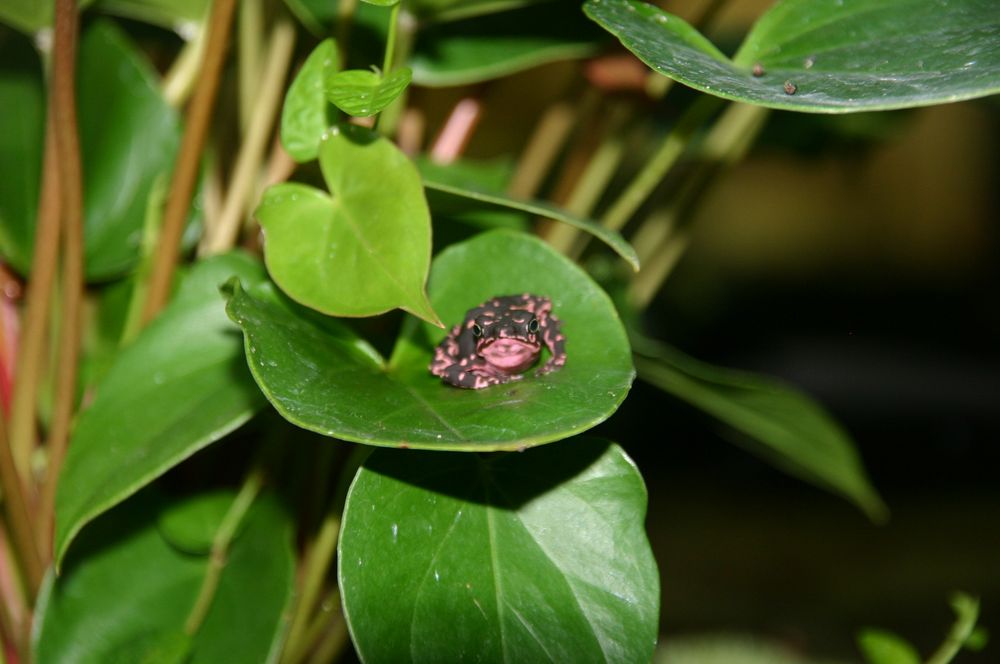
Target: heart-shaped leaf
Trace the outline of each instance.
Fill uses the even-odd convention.
[[[357,117],[369,117],[380,112],[390,104],[404,91],[411,81],[412,73],[408,67],[396,69],[384,76],[378,72],[363,70],[350,70],[338,72],[327,78],[325,87],[327,99],[349,115]]]
[[[634,376],[628,342],[611,300],[581,269],[536,238],[517,232],[494,231],[448,249],[436,258],[431,281],[431,299],[450,324],[461,322],[466,310],[496,295],[529,292],[550,297],[567,339],[568,360],[564,368],[541,377],[527,376],[521,381],[480,390],[465,390],[446,385],[427,371],[435,346],[446,333],[431,325],[410,319],[388,365],[369,347],[331,319],[322,320],[275,297],[273,289],[235,290],[228,304],[229,313],[246,334],[247,360],[259,385],[277,410],[293,424],[327,435],[367,444],[432,449],[479,451],[522,448],[558,440],[583,431],[606,419],[624,399]]]
[[[280,134],[282,144],[288,153],[298,162],[311,161],[317,157],[323,134],[329,127],[327,112],[328,104],[324,89],[325,79],[339,68],[339,58],[335,42],[331,39],[326,39],[313,50],[292,82],[286,96],[282,112]]]
[[[151,492],[143,492],[93,524],[81,537],[59,577],[49,576],[38,601],[32,659],[38,664],[62,664],[68,662],[182,662],[186,664],[266,661],[281,639],[285,626],[284,615],[293,591],[294,559],[291,547],[292,522],[276,499],[265,495],[248,511],[242,532],[232,543],[210,608],[197,634],[187,636],[182,629],[197,597],[210,561],[210,555],[193,555],[173,547],[157,529],[157,515],[164,503]]]
[[[249,284],[263,279],[261,265],[243,254],[229,254],[199,262],[185,279],[175,301],[120,354],[97,388],[94,402],[78,417],[60,479],[56,505],[55,560],[61,560],[72,538],[92,519],[131,495],[180,462],[239,426],[263,405],[263,399],[246,370],[239,337],[225,314],[217,286],[235,274]]]
[[[639,271],[639,259],[634,249],[617,231],[611,230],[589,219],[582,218],[542,201],[516,199],[503,195],[453,185],[425,177],[424,181],[425,187],[456,196],[471,199],[488,205],[518,210],[562,222],[591,234],[602,241],[630,264],[634,270]]]
[[[647,496],[640,474],[619,447],[601,440],[576,438],[541,449],[491,456],[422,453],[382,450],[371,454],[357,474],[347,497],[338,556],[339,578],[346,616],[361,659],[374,662],[650,662],[656,640],[659,604],[658,573],[643,527]]]
[[[467,2],[436,9],[446,12],[448,18],[466,18],[445,22],[436,20],[418,33],[416,45],[408,63],[413,69],[413,80],[423,86],[447,86],[466,85],[490,80],[556,61],[585,57],[594,53],[607,38],[582,15],[577,0],[557,0],[531,3],[485,3],[477,6]],[[509,11],[492,11],[512,7]]]
[[[586,0],[584,11],[654,70],[704,92],[729,99],[780,109],[814,112],[838,113],[913,107],[979,97],[1000,92],[1000,50],[995,47],[1000,35],[1000,13],[990,0],[955,0],[946,3],[921,0],[853,0],[841,2],[816,2],[812,0],[781,0],[760,18],[733,59],[729,60],[700,33],[681,19],[638,0]]]
[[[399,307],[433,323],[438,321],[424,291],[430,260],[431,235],[430,218],[418,170],[391,142],[360,127],[343,126],[332,131],[321,142],[319,157],[324,176],[332,195],[301,184],[285,183],[269,188],[255,213],[266,233],[265,258],[270,276],[290,297],[311,308],[336,316],[370,316]]]
[[[694,359],[669,346],[637,338],[636,365],[644,380],[712,415],[759,443],[750,448],[781,468],[843,496],[857,505],[876,521],[885,520],[887,509],[868,479],[852,440],[818,403],[802,393],[772,378],[714,366]]]

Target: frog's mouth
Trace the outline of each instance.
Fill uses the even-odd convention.
[[[478,352],[492,365],[509,373],[521,373],[533,364],[537,359],[540,349],[540,345],[521,340],[510,338],[499,338],[484,341]]]

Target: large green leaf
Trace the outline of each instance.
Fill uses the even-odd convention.
[[[594,53],[605,36],[583,17],[576,0],[558,0],[554,2],[536,2],[528,6],[458,21],[435,24],[419,32],[414,51],[408,63],[413,68],[413,82],[427,86],[446,86],[465,85],[501,77],[554,61],[583,57]]]
[[[339,68],[339,58],[335,42],[331,39],[326,39],[317,46],[309,56],[289,87],[282,110],[280,135],[283,146],[297,162],[311,161],[317,157],[322,136],[330,124],[327,115],[328,104],[324,90],[324,82],[328,76]]]
[[[517,232],[494,231],[448,249],[435,259],[430,290],[433,304],[450,324],[459,323],[466,310],[496,295],[529,292],[550,297],[567,339],[568,361],[564,368],[541,377],[530,376],[518,382],[480,390],[465,390],[446,385],[427,371],[434,349],[445,333],[431,325],[410,319],[388,365],[369,347],[330,319],[321,320],[275,297],[273,289],[235,290],[227,310],[245,332],[248,363],[260,386],[277,410],[293,424],[327,435],[367,444],[432,449],[483,451],[522,448],[558,440],[583,431],[606,419],[624,399],[634,377],[627,338],[610,299],[581,269],[537,239]]]
[[[246,369],[238,333],[226,316],[217,286],[235,274],[250,284],[264,278],[259,264],[243,254],[230,254],[199,262],[186,278],[174,302],[122,352],[97,388],[94,402],[79,416],[60,479],[56,507],[55,560],[61,560],[72,538],[88,522],[196,452],[242,424],[264,403]]]
[[[326,133],[319,150],[320,165],[331,194],[304,185],[285,183],[269,188],[255,213],[266,233],[265,258],[270,275],[285,293],[300,303],[324,313],[341,316],[370,316],[399,307],[423,319],[438,322],[424,290],[430,262],[431,238],[430,216],[418,171],[409,159],[386,139],[362,128],[345,125]]]
[[[834,113],[916,107],[1000,93],[1000,13],[994,0],[952,0],[948,2],[930,2],[926,0],[781,0],[760,18],[731,61],[685,21],[638,0],[587,0],[583,10],[653,69],[694,88],[729,99],[781,109]]]
[[[39,197],[39,183],[41,174],[45,118],[45,103],[40,61],[27,38],[11,35],[0,46],[0,128],[0,192],[0,255],[24,274],[30,266]]]
[[[220,662],[264,662],[280,641],[286,624],[283,615],[290,599],[294,580],[294,560],[291,548],[292,521],[273,497],[262,498],[248,513],[243,531],[232,544],[209,611],[194,637],[183,634],[184,621],[192,609],[211,557],[187,553],[173,547],[156,528],[158,512],[163,508],[162,500],[146,491],[95,522],[80,539],[58,579],[50,575],[39,600],[33,641],[35,662],[39,664],[130,664],[137,662],[215,663]]]
[[[586,232],[601,240],[631,265],[634,270],[639,271],[639,259],[634,249],[617,231],[611,230],[589,219],[579,217],[559,208],[541,201],[516,199],[508,196],[454,185],[424,177],[425,187],[456,196],[466,198],[492,206],[517,210],[562,222]]]
[[[89,28],[81,41],[78,89],[81,149],[83,158],[85,230],[85,266],[88,279],[103,279],[119,275],[137,263],[148,198],[158,177],[172,170],[180,132],[177,114],[166,102],[159,91],[158,78],[144,57],[112,22],[100,21]]]
[[[698,361],[667,345],[637,339],[635,363],[642,379],[710,414],[748,436],[759,445],[750,447],[779,467],[841,495],[856,504],[874,520],[884,520],[887,509],[868,479],[851,438],[820,405],[802,393],[772,378],[719,367]]]
[[[543,449],[489,456],[386,451],[373,452],[358,473],[347,497],[338,557],[339,577],[346,617],[361,660],[371,662],[649,662],[657,635],[659,596],[657,569],[643,527],[647,495],[634,463],[616,446],[600,440],[576,438]]]

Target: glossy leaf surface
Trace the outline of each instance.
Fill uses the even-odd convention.
[[[323,174],[332,196],[318,189],[290,182],[269,188],[256,212],[266,235],[265,258],[270,275],[286,294],[308,307],[336,316],[370,316],[399,307],[428,321],[438,321],[423,289],[430,265],[431,232],[430,217],[418,171],[409,159],[388,140],[359,127],[344,126],[328,133],[321,143],[319,156]]]
[[[82,535],[58,578],[50,576],[40,599],[34,642],[34,661],[40,664],[106,664],[144,662],[265,662],[284,632],[283,614],[292,594],[294,574],[290,519],[274,498],[263,497],[248,513],[242,533],[233,541],[210,609],[198,632],[190,637],[184,634],[183,625],[195,602],[211,558],[207,555],[192,555],[173,548],[157,529],[157,515],[163,507],[163,501],[145,491],[98,521]]]
[[[248,361],[255,378],[275,408],[293,424],[327,435],[367,444],[432,449],[479,451],[522,448],[561,439],[586,430],[607,418],[623,400],[634,377],[627,339],[613,306],[605,293],[578,267],[535,238],[520,233],[495,231],[448,249],[435,259],[430,289],[432,301],[449,325],[460,322],[466,310],[495,295],[530,292],[551,297],[567,338],[568,361],[565,367],[542,377],[528,376],[521,381],[482,390],[465,390],[446,385],[427,371],[434,348],[446,333],[429,324],[410,319],[387,367],[376,352],[331,319],[321,319],[276,297],[272,289],[235,290],[227,310],[245,332]]]
[[[487,81],[551,62],[582,57],[593,54],[606,37],[581,14],[578,1],[558,0],[554,2],[538,2],[505,11],[453,21],[434,24],[419,33],[414,51],[408,63],[413,69],[413,81],[426,86],[455,86]]]
[[[642,379],[714,416],[758,443],[750,448],[779,467],[845,497],[863,510],[874,520],[884,520],[888,511],[870,482],[851,438],[819,404],[804,394],[772,378],[715,366],[694,359],[669,346],[648,341],[637,341],[636,366]]]
[[[353,640],[363,661],[378,662],[650,662],[656,638],[659,602],[657,570],[643,527],[647,494],[636,467],[617,446],[596,439],[576,438],[541,449],[491,456],[421,453],[383,450],[374,452],[360,469],[348,494],[338,555],[340,588]]]
[[[387,107],[404,91],[411,81],[412,73],[408,67],[392,70],[388,75],[368,70],[349,70],[339,72],[327,77],[325,85],[328,100],[349,115],[357,117],[367,117],[377,114]]]
[[[172,304],[120,353],[97,389],[93,403],[81,413],[76,424],[59,483],[56,508],[55,558],[60,561],[73,537],[87,523],[196,452],[242,424],[264,403],[246,368],[239,335],[226,316],[217,287],[235,274],[249,284],[264,278],[259,264],[243,254],[229,254],[199,262],[186,278]]]
[[[320,43],[309,56],[293,80],[286,95],[281,118],[280,135],[282,144],[288,153],[298,162],[311,161],[317,157],[323,134],[329,127],[327,112],[328,104],[324,89],[325,79],[339,68],[339,59],[335,42],[330,38]]]
[[[588,0],[584,7],[586,14],[621,40],[623,44],[654,70],[692,87],[724,98],[781,109],[834,113],[904,108],[968,99],[1000,92],[1000,14],[993,0],[954,0],[938,2],[923,0],[851,0],[820,2],[813,0],[781,0],[760,18],[733,59],[728,59],[699,32],[679,18],[638,0]],[[760,76],[753,75],[754,64],[760,65]]]
[[[639,259],[633,247],[616,231],[608,229],[592,220],[576,216],[564,210],[540,201],[515,199],[507,196],[453,185],[425,177],[424,183],[426,187],[445,193],[470,199],[493,206],[518,210],[562,222],[589,233],[603,242],[629,263],[634,270],[639,271]]]
[[[45,125],[45,95],[42,81],[41,64],[35,51],[28,40],[12,34],[0,47],[0,127],[7,128],[0,131],[0,210],[0,255],[23,274],[30,269],[32,248],[39,200]]]
[[[79,105],[81,153],[83,157],[85,229],[85,266],[88,279],[103,279],[119,275],[137,263],[148,199],[157,178],[171,173],[179,142],[180,128],[176,111],[169,106],[160,94],[158,77],[144,58],[113,23],[102,20],[89,28],[80,44]]]

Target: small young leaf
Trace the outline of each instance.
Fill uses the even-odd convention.
[[[379,113],[395,100],[411,82],[412,74],[410,68],[404,67],[394,70],[385,76],[378,72],[363,70],[350,70],[338,72],[327,78],[325,86],[327,99],[349,115],[357,117],[368,117]]]
[[[493,456],[424,453],[382,450],[372,453],[357,474],[347,497],[338,556],[338,571],[345,612],[357,650],[364,662],[650,662],[656,639],[659,602],[658,573],[643,527],[648,495],[633,462],[615,445],[597,439],[575,438],[545,448]]]
[[[269,188],[255,213],[266,233],[265,258],[271,277],[291,298],[318,311],[337,316],[371,316],[399,307],[435,324],[439,322],[427,299],[424,288],[430,262],[431,234],[430,217],[417,168],[391,142],[360,127],[343,126],[326,135],[320,147],[320,164],[332,195],[304,185],[287,183]]]
[[[862,631],[858,636],[858,645],[869,664],[920,664],[921,660],[918,652],[908,641],[889,631],[875,628],[870,628]]]
[[[588,16],[621,40],[622,44],[653,69],[691,87],[724,98],[774,108],[809,112],[840,113],[914,107],[979,97],[1000,92],[1000,49],[994,48],[1000,33],[1000,13],[993,2],[980,0],[954,0],[944,3],[921,0],[855,0],[851,2],[815,2],[811,0],[782,0],[760,18],[733,59],[729,60],[700,33],[681,19],[639,0],[587,0],[583,9]]]
[[[409,318],[388,367],[375,351],[334,320],[318,316],[279,297],[266,285],[253,289],[233,289],[227,310],[246,335],[247,361],[259,385],[276,409],[290,422],[322,434],[371,445],[470,451],[517,449],[559,440],[588,429],[610,416],[626,396],[634,376],[627,339],[610,299],[581,269],[537,239],[522,233],[494,231],[448,249],[436,258],[431,283],[431,298],[450,324],[460,322],[466,310],[495,295],[529,292],[550,296],[567,337],[568,360],[564,368],[543,376],[528,376],[518,382],[480,390],[463,390],[445,384],[427,370],[435,347],[445,333],[427,323]]]
[[[251,284],[263,279],[261,265],[243,254],[228,254],[197,263],[185,280],[175,300],[119,356],[97,388],[93,403],[79,415],[60,478],[56,504],[55,552],[58,565],[71,541],[83,526],[188,457],[245,422],[264,402],[245,367],[240,340],[224,311],[217,287],[234,274]]]
[[[335,42],[331,39],[326,39],[317,46],[309,56],[289,87],[282,110],[280,136],[284,148],[299,163],[316,159],[323,134],[329,127],[327,112],[328,104],[324,90],[324,80],[339,68],[339,58]]]
[[[841,495],[857,505],[876,521],[885,520],[887,509],[868,479],[852,440],[821,406],[804,394],[772,378],[715,366],[696,360],[667,345],[637,338],[635,362],[641,379],[716,417],[761,445],[748,448],[781,468]]]

